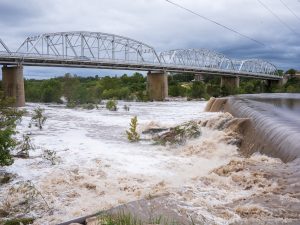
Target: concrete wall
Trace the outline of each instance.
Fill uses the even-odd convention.
[[[240,87],[239,86],[240,81],[239,77],[232,77],[222,76],[221,79],[221,87],[225,87],[230,90],[233,90]]]
[[[147,77],[147,89],[148,95],[150,100],[158,101],[162,101],[165,100],[166,97],[168,97],[168,78],[167,73],[163,72],[148,72]]]
[[[8,97],[12,97],[16,99],[15,105],[16,107],[20,107],[25,106],[25,96],[24,83],[23,72],[23,68],[22,66],[12,67],[3,66],[2,69],[2,84],[4,92],[4,95]]]

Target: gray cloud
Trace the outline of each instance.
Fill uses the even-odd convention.
[[[279,67],[285,69],[292,67],[300,69],[299,61],[300,57],[300,35],[293,33],[279,22],[255,0],[213,0],[196,0],[174,1],[201,14],[239,31],[244,34],[263,42],[267,46],[260,46],[225,29],[217,26],[194,15],[186,12],[169,4],[164,0],[72,0],[46,0],[40,1],[36,0],[16,1],[0,0],[0,36],[12,50],[16,49],[27,36],[48,32],[81,30],[107,32],[127,36],[142,41],[154,47],[159,51],[181,48],[206,48],[219,51],[233,58],[260,58],[271,61]],[[261,0],[267,5],[283,20],[295,30],[300,32],[300,21],[293,15],[277,0]],[[44,72],[50,75],[52,71],[68,71],[69,69],[30,68],[25,71],[29,74],[40,74]],[[284,0],[300,17],[300,3],[296,0]],[[90,74],[103,73],[96,70],[80,70],[80,74]]]

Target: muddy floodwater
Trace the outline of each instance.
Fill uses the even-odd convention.
[[[104,210],[134,201],[158,197],[159,201],[155,203],[165,207],[165,211],[171,210],[187,221],[191,218],[197,224],[300,224],[300,199],[299,160],[295,159],[285,163],[280,159],[257,152],[246,156],[239,151],[239,146],[243,138],[235,128],[241,123],[229,113],[215,112],[203,112],[207,102],[191,101],[192,102],[176,101],[172,102],[152,103],[119,102],[118,112],[109,112],[103,105],[98,109],[89,110],[79,109],[67,109],[64,105],[27,104],[25,108],[28,112],[18,127],[18,139],[24,134],[29,134],[33,147],[29,159],[16,159],[14,165],[0,169],[13,175],[13,181],[0,185],[0,209],[8,213],[5,218],[23,216],[35,218],[35,224],[55,224]],[[197,123],[201,131],[201,135],[180,144],[159,145],[150,140],[149,135],[141,132],[151,129],[166,129],[192,120]],[[38,106],[44,107],[47,120],[42,130],[35,127],[28,128],[32,111]],[[134,116],[138,117],[138,130],[141,135],[141,141],[137,143],[129,143],[125,132],[129,127],[130,119]],[[299,104],[285,106],[274,101],[270,103],[288,110],[292,107],[296,114],[299,113]],[[130,107],[129,112],[123,109],[124,103]]]

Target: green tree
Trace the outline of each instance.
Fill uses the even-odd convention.
[[[205,98],[206,96],[206,88],[204,83],[200,81],[196,81],[194,82],[193,83],[193,84],[191,88],[191,97],[196,98]]]
[[[60,99],[62,95],[62,85],[60,81],[53,79],[49,79],[51,80],[46,80],[42,83],[42,87],[41,92],[42,90],[41,97],[42,102],[48,103],[53,102],[60,103],[61,101]]]
[[[76,102],[78,94],[79,89],[81,85],[80,82],[80,80],[75,76],[74,78],[72,75],[68,74],[66,74],[63,79],[63,94],[66,98],[68,102]]]
[[[14,100],[12,99],[7,98],[3,97],[3,93],[0,93],[0,166],[6,166],[11,165],[14,161],[11,155],[11,150],[15,148],[17,144],[17,142],[14,136],[16,134],[16,130],[15,130],[17,122],[20,120],[24,112],[10,106],[13,104]]]
[[[286,71],[285,74],[295,75],[297,71],[294,69],[290,69]]]

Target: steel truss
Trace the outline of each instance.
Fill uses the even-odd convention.
[[[0,52],[5,54],[6,53],[11,54],[11,52],[4,42],[0,39]]]
[[[234,72],[244,72],[256,74],[261,74],[278,75],[277,68],[272,64],[266,61],[261,60],[257,59],[243,60],[233,60],[220,53],[211,50],[203,49],[178,49],[176,50],[172,50],[160,53],[159,57],[160,57],[161,62],[172,65],[180,65],[189,67],[210,68],[229,71]]]
[[[154,70],[163,70],[171,72],[178,71],[197,72],[212,72],[216,74],[231,74],[235,76],[262,77],[260,78],[280,79],[276,66],[266,61],[257,59],[241,60],[234,60],[220,53],[211,50],[203,49],[180,49],[167,51],[157,54],[154,48],[144,43],[125,37],[117,35],[97,32],[90,32],[81,31],[77,32],[68,32],[50,33],[29,37],[23,42],[16,52],[11,52],[0,38],[0,56],[2,64],[12,63],[42,66],[63,66],[93,68],[134,69],[143,70],[152,68]]]
[[[107,60],[114,61],[136,62],[145,63],[145,62],[150,63],[159,62],[159,59],[153,47],[141,42],[122,36],[97,32],[62,32],[58,33],[52,33],[44,34],[27,38],[16,52],[27,55],[34,55],[55,57],[65,59],[71,59],[82,61],[103,61]]]

